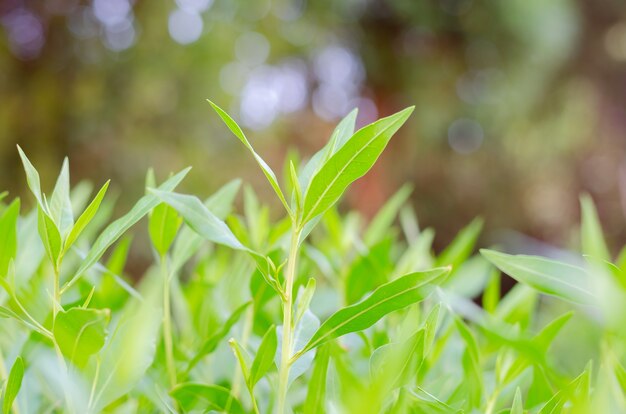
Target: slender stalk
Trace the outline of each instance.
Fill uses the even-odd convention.
[[[251,305],[246,312],[242,335],[241,343],[241,347],[245,348],[247,345],[252,327],[254,316],[254,310]],[[233,383],[231,393],[234,397],[238,397],[241,388],[242,376],[242,370],[235,368],[233,379]],[[253,400],[254,404],[257,403]]]
[[[58,309],[61,303],[60,283],[60,279],[58,267],[54,265],[54,273],[53,288],[54,292],[52,308],[53,314],[53,327],[58,311]]]
[[[163,333],[165,352],[167,373],[171,387],[175,387],[177,380],[176,369],[174,360],[172,336],[172,325],[170,303],[171,300],[170,295],[170,280],[167,268],[167,264],[165,255],[161,255],[160,261],[163,283]]]
[[[297,264],[298,242],[301,231],[294,223],[287,267],[284,293],[286,298],[283,302],[283,333],[281,355],[281,360],[279,370],[278,409],[278,414],[283,414],[285,411],[288,383],[291,360],[293,334],[292,329],[293,297],[293,286],[296,273]]]

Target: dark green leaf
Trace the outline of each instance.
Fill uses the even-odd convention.
[[[207,385],[195,383],[186,383],[177,386],[169,393],[178,403],[183,410],[187,412],[196,410],[200,412],[205,413],[212,411],[224,412],[232,414],[246,414],[246,413],[240,402],[233,396],[227,388],[215,385]]]

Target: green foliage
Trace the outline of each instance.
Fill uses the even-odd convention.
[[[174,412],[283,413],[365,412],[370,413],[551,413],[624,412],[626,407],[624,254],[613,263],[591,199],[582,197],[581,254],[575,264],[537,256],[513,255],[484,249],[474,254],[483,221],[474,220],[438,255],[432,254],[433,229],[419,230],[413,210],[406,206],[411,189],[403,186],[368,224],[359,212],[338,213],[337,203],[349,184],[367,172],[411,112],[410,108],[354,132],[355,112],[350,113],[336,128],[329,141],[303,168],[288,160],[291,200],[285,216],[276,220],[250,187],[244,190],[242,213],[235,207],[241,182],[232,180],[207,199],[173,192],[189,170],[184,170],[157,186],[152,174],[145,193],[130,211],[106,226],[113,205],[105,197],[108,181],[88,204],[88,195],[77,196],[70,190],[68,161],[64,161],[50,200],[41,190],[38,172],[20,150],[35,206],[30,212],[20,211],[20,202],[0,198],[0,324],[0,378],[3,382],[3,412],[37,413],[48,411],[78,413]],[[155,259],[134,288],[125,269],[132,238],[130,228],[145,216]],[[283,193],[273,172],[255,152],[234,120],[214,105],[214,109],[254,155],[280,199]],[[501,291],[505,274],[520,282],[508,292]],[[76,221],[72,215],[87,205]],[[110,246],[112,253],[100,262]]]

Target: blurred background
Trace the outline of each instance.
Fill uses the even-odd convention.
[[[160,1],[122,0],[0,0],[0,188],[26,196],[26,183],[14,144],[19,142],[43,176],[44,189],[51,189],[64,156],[69,155],[73,184],[85,178],[99,185],[110,177],[124,210],[142,195],[146,169],[153,166],[160,178],[189,165],[194,167],[182,190],[206,196],[231,178],[241,176],[261,192],[264,199],[273,202],[272,192],[243,146],[229,133],[205,101],[208,97],[231,112],[247,129],[250,140],[276,171],[281,171],[284,157],[296,150],[305,159],[324,144],[337,121],[353,107],[360,108],[359,126],[413,104],[416,113],[390,144],[377,167],[351,189],[344,203],[370,216],[406,181],[414,185],[413,201],[422,226],[433,226],[437,232],[436,245],[439,249],[476,215],[486,219],[486,236],[507,228],[562,246],[574,245],[579,217],[578,196],[588,191],[596,201],[607,235],[614,249],[626,242],[624,219],[626,186],[626,7],[621,0],[509,0],[505,2],[472,0],[175,0]]]

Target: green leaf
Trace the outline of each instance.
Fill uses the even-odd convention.
[[[439,256],[436,261],[436,266],[453,265],[453,271],[456,271],[461,265],[471,254],[482,229],[483,223],[483,219],[477,218],[472,221],[468,226],[461,230],[452,242]]]
[[[387,314],[423,300],[431,291],[430,284],[435,283],[449,274],[450,268],[438,268],[432,270],[408,274],[379,287],[369,296],[360,302],[337,311],[324,322],[302,350],[297,353],[301,355],[314,348],[319,346],[328,341],[349,333],[363,330],[371,326]]]
[[[482,395],[483,386],[482,371],[480,363],[480,353],[476,339],[466,324],[460,319],[455,316],[454,320],[456,328],[466,345],[465,351],[462,358],[462,363],[465,374],[465,379],[461,386],[466,389],[468,393],[468,403],[470,408],[476,408],[480,406]]]
[[[0,216],[0,277],[6,277],[9,267],[9,263],[14,260],[17,254],[17,224],[19,216],[20,206],[20,199],[15,199],[3,212]]]
[[[308,310],[316,288],[316,282],[314,278],[309,278],[309,279],[305,288],[300,287],[296,303],[296,315],[294,320],[294,324],[297,325],[306,311]]]
[[[57,226],[62,236],[66,235],[68,230],[73,226],[74,221],[70,196],[69,162],[66,156],[63,162],[62,167],[50,200],[50,215]]]
[[[496,269],[491,273],[490,278],[484,291],[482,299],[483,308],[489,313],[493,314],[495,312],[500,300],[501,292],[501,277],[500,272]]]
[[[319,348],[316,356],[311,377],[309,381],[307,394],[304,406],[304,414],[316,414],[326,412],[325,399],[328,368],[330,357],[330,351],[328,346],[323,346]]]
[[[141,288],[142,299],[134,298],[125,305],[110,332],[109,338],[99,354],[100,363],[96,375],[95,381],[97,388],[89,412],[100,412],[109,404],[132,391],[143,378],[147,378],[146,372],[153,362],[163,314],[160,305],[161,295],[160,286],[155,280],[146,280]]]
[[[519,387],[516,388],[516,389],[514,398],[510,412],[510,414],[523,414],[523,405],[521,391]]]
[[[39,205],[47,212],[47,208],[44,203],[42,197],[39,174],[35,168],[26,156],[18,144],[17,148],[22,161],[27,178],[27,182],[30,190],[35,197]]]
[[[24,374],[24,364],[22,358],[18,356],[15,361],[12,367],[6,384],[4,388],[2,408],[4,413],[6,414],[10,413],[14,402],[21,387],[22,381]]]
[[[383,386],[385,395],[391,390],[405,385],[410,382],[417,372],[423,360],[425,345],[425,329],[420,329],[407,339],[401,342],[387,344],[380,347],[375,350],[370,359],[370,374],[377,380],[378,388]]]
[[[215,351],[220,343],[228,334],[232,328],[239,320],[246,309],[253,302],[247,302],[237,308],[233,312],[221,328],[207,339],[201,346],[198,352],[191,360],[186,370],[189,371],[205,356]]]
[[[295,167],[292,160],[290,161],[289,166],[290,177],[294,195],[296,211],[300,210],[302,203],[302,191],[300,185]]]
[[[56,270],[58,266],[57,262],[61,251],[62,245],[61,235],[53,220],[45,213],[41,206],[38,206],[38,231],[46,252]]]
[[[264,174],[285,208],[289,215],[293,215],[287,202],[279,185],[275,174],[269,166],[255,151],[238,124],[222,109],[210,100],[207,100],[226,125],[231,131],[246,147],[251,153],[261,168]]]
[[[343,118],[333,131],[329,140],[324,147],[314,154],[302,170],[299,179],[302,191],[306,191],[313,176],[326,161],[342,147],[345,143],[354,133],[355,125],[358,111],[355,107],[347,116]]]
[[[611,256],[606,244],[602,229],[594,203],[589,194],[581,195],[580,201],[582,221],[581,226],[581,231],[582,253],[600,261],[611,262]]]
[[[73,285],[82,275],[86,271],[97,262],[107,249],[133,225],[136,223],[159,203],[159,199],[154,195],[149,194],[142,197],[133,207],[128,213],[107,226],[94,243],[87,256],[82,262],[80,267],[76,272],[74,276],[62,289],[64,291]],[[163,183],[158,189],[161,191],[171,191],[179,184],[191,168],[186,168]]]
[[[64,253],[68,251],[83,231],[91,221],[97,212],[109,186],[110,180],[104,184],[95,197],[79,217],[73,226],[64,244]]]
[[[374,217],[368,227],[363,239],[367,246],[372,246],[387,236],[389,232],[389,229],[398,215],[401,208],[408,199],[413,189],[411,185],[405,184],[388,200]]]
[[[230,247],[237,250],[249,251],[235,236],[225,222],[216,217],[197,197],[183,194],[153,190],[149,190],[161,200],[169,205],[179,213],[190,227],[200,235],[207,240]]]
[[[249,386],[251,388],[267,373],[274,363],[274,358],[277,348],[277,342],[276,327],[272,325],[265,334],[258,349],[250,370]]]
[[[169,393],[178,403],[185,412],[194,411],[205,413],[213,411],[230,413],[231,414],[247,414],[239,401],[230,392],[227,388],[215,385],[207,385],[195,383],[185,383],[177,386]]]
[[[363,128],[357,132],[333,155],[325,162],[313,177],[304,198],[303,218],[301,224],[305,224],[317,215],[321,214],[336,203],[349,185],[369,171],[384,149],[394,133],[404,124],[414,108],[410,107],[393,115],[379,120]]]
[[[153,209],[149,222],[149,233],[153,244],[158,253],[162,256],[166,254],[175,238],[179,228],[182,223],[182,219],[172,207],[164,203],[161,203]]]
[[[58,313],[54,323],[53,332],[55,340],[61,351],[68,359],[79,367],[84,367],[90,356],[98,352],[103,346],[105,342],[107,334],[106,330],[109,317],[109,310],[102,310],[78,308],[73,308],[67,311],[62,311]]]
[[[548,349],[558,334],[571,318],[574,313],[572,312],[568,312],[558,317],[549,323],[533,338],[533,342],[540,348],[543,353],[547,352]]]
[[[528,285],[545,294],[552,295],[572,302],[584,304],[593,304],[598,302],[589,287],[589,278],[584,268],[536,256],[516,255],[510,255],[482,248],[481,254],[502,271],[520,282]]]

